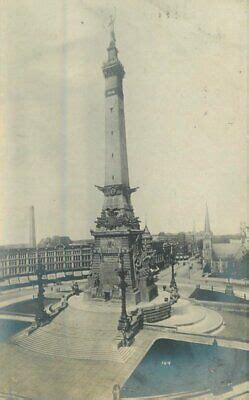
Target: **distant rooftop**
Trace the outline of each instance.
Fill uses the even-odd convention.
[[[38,243],[37,247],[40,248],[52,248],[60,245],[67,246],[91,246],[95,240],[91,239],[71,240],[71,238],[67,236],[55,236],[51,237],[44,238]],[[4,245],[0,246],[0,251],[8,250],[12,250],[27,249],[31,248],[29,244],[26,244],[22,243],[20,244],[12,244]]]
[[[2,245],[0,246],[0,250],[17,249],[23,248],[27,248],[30,246],[27,244],[9,244],[7,245]]]
[[[93,239],[89,239],[75,240],[76,241],[71,240],[71,238],[67,236],[54,236],[51,238],[49,237],[41,240],[38,245],[39,248],[44,247],[42,248],[49,247],[55,247],[61,245],[66,246],[83,245],[88,246],[92,244],[93,243]]]

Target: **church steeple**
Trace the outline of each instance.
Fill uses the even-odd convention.
[[[205,223],[205,233],[207,234],[211,234],[210,224],[209,217],[208,207],[206,203],[206,208]]]

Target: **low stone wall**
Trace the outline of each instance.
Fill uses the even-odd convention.
[[[245,304],[231,303],[218,302],[212,301],[194,300],[196,299],[189,298],[189,302],[200,305],[207,307],[216,311],[220,311],[235,312],[237,313],[249,315],[249,305]]]
[[[41,326],[47,325],[48,324],[62,311],[68,306],[68,299],[75,294],[72,293],[72,292],[65,297],[63,302],[61,301],[57,303],[52,305],[50,304],[45,310],[47,314],[48,318],[46,321],[45,321],[40,325],[36,323],[33,323],[27,330],[27,334],[29,335],[31,334],[37,329]]]
[[[144,322],[152,323],[154,322],[158,322],[165,319],[170,317],[171,315],[171,306],[170,302],[167,302],[156,305],[147,307],[143,307],[142,309],[144,317]]]
[[[211,290],[205,289],[201,289],[199,284],[191,295],[189,299],[194,299],[200,301],[208,302],[229,303],[241,305],[242,304],[247,304],[249,307],[249,300],[233,295],[233,293],[224,293],[220,291]],[[232,289],[232,287],[228,289]]]

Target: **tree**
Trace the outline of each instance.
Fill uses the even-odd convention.
[[[204,273],[211,273],[211,266],[209,262],[207,262],[204,267],[203,270]]]
[[[240,262],[239,270],[240,274],[241,279],[242,277],[248,279],[249,277],[249,251],[247,251],[246,254],[244,254]]]

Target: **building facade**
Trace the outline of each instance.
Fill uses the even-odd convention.
[[[92,259],[92,245],[83,241],[72,242],[68,237],[66,241],[65,238],[54,237],[51,239],[49,238],[41,241],[37,248],[31,247],[13,247],[9,248],[4,246],[0,247],[0,277],[1,279],[17,276],[25,276],[35,274],[36,268],[38,264],[44,265],[47,274],[65,271],[84,271],[88,273],[91,267]]]
[[[44,264],[47,275],[59,272],[67,272],[81,271],[84,276],[89,275],[92,266],[93,250],[93,244],[91,240],[87,241],[68,241],[65,243],[64,241],[58,242],[58,236],[55,244],[53,239],[45,239],[41,241],[37,248],[32,248],[26,245],[8,246],[0,246],[0,279],[7,279],[12,277],[34,275],[38,264]],[[151,263],[151,267],[155,269],[157,268],[162,269],[164,265],[164,256],[163,252],[155,248],[152,243],[154,251]]]
[[[187,235],[183,232],[175,233],[168,233],[160,232],[159,234],[154,236],[153,238],[154,242],[157,242],[165,244],[165,249],[167,245],[172,244],[175,246],[176,250],[176,255],[178,259],[179,259],[183,258],[188,255],[189,251],[189,244],[187,239]]]
[[[204,235],[203,240],[203,272],[226,276],[227,275],[236,277],[241,278],[245,273],[243,270],[243,258],[247,252],[245,242],[242,234],[237,238],[233,238],[228,235],[218,236],[220,237],[214,237],[210,228],[210,223],[209,219],[208,208],[206,208],[205,225]]]
[[[240,267],[240,263],[244,253],[243,251],[243,247],[240,240],[231,240],[227,243],[214,243],[212,247],[212,273],[220,274],[224,275],[229,273],[232,275],[236,276],[239,271]]]
[[[142,244],[144,251],[151,255],[150,266],[155,272],[159,272],[159,270],[163,269],[165,265],[165,259],[164,255],[163,246],[157,246],[154,241],[153,243],[153,238],[148,228],[147,224],[146,223],[142,236]]]

